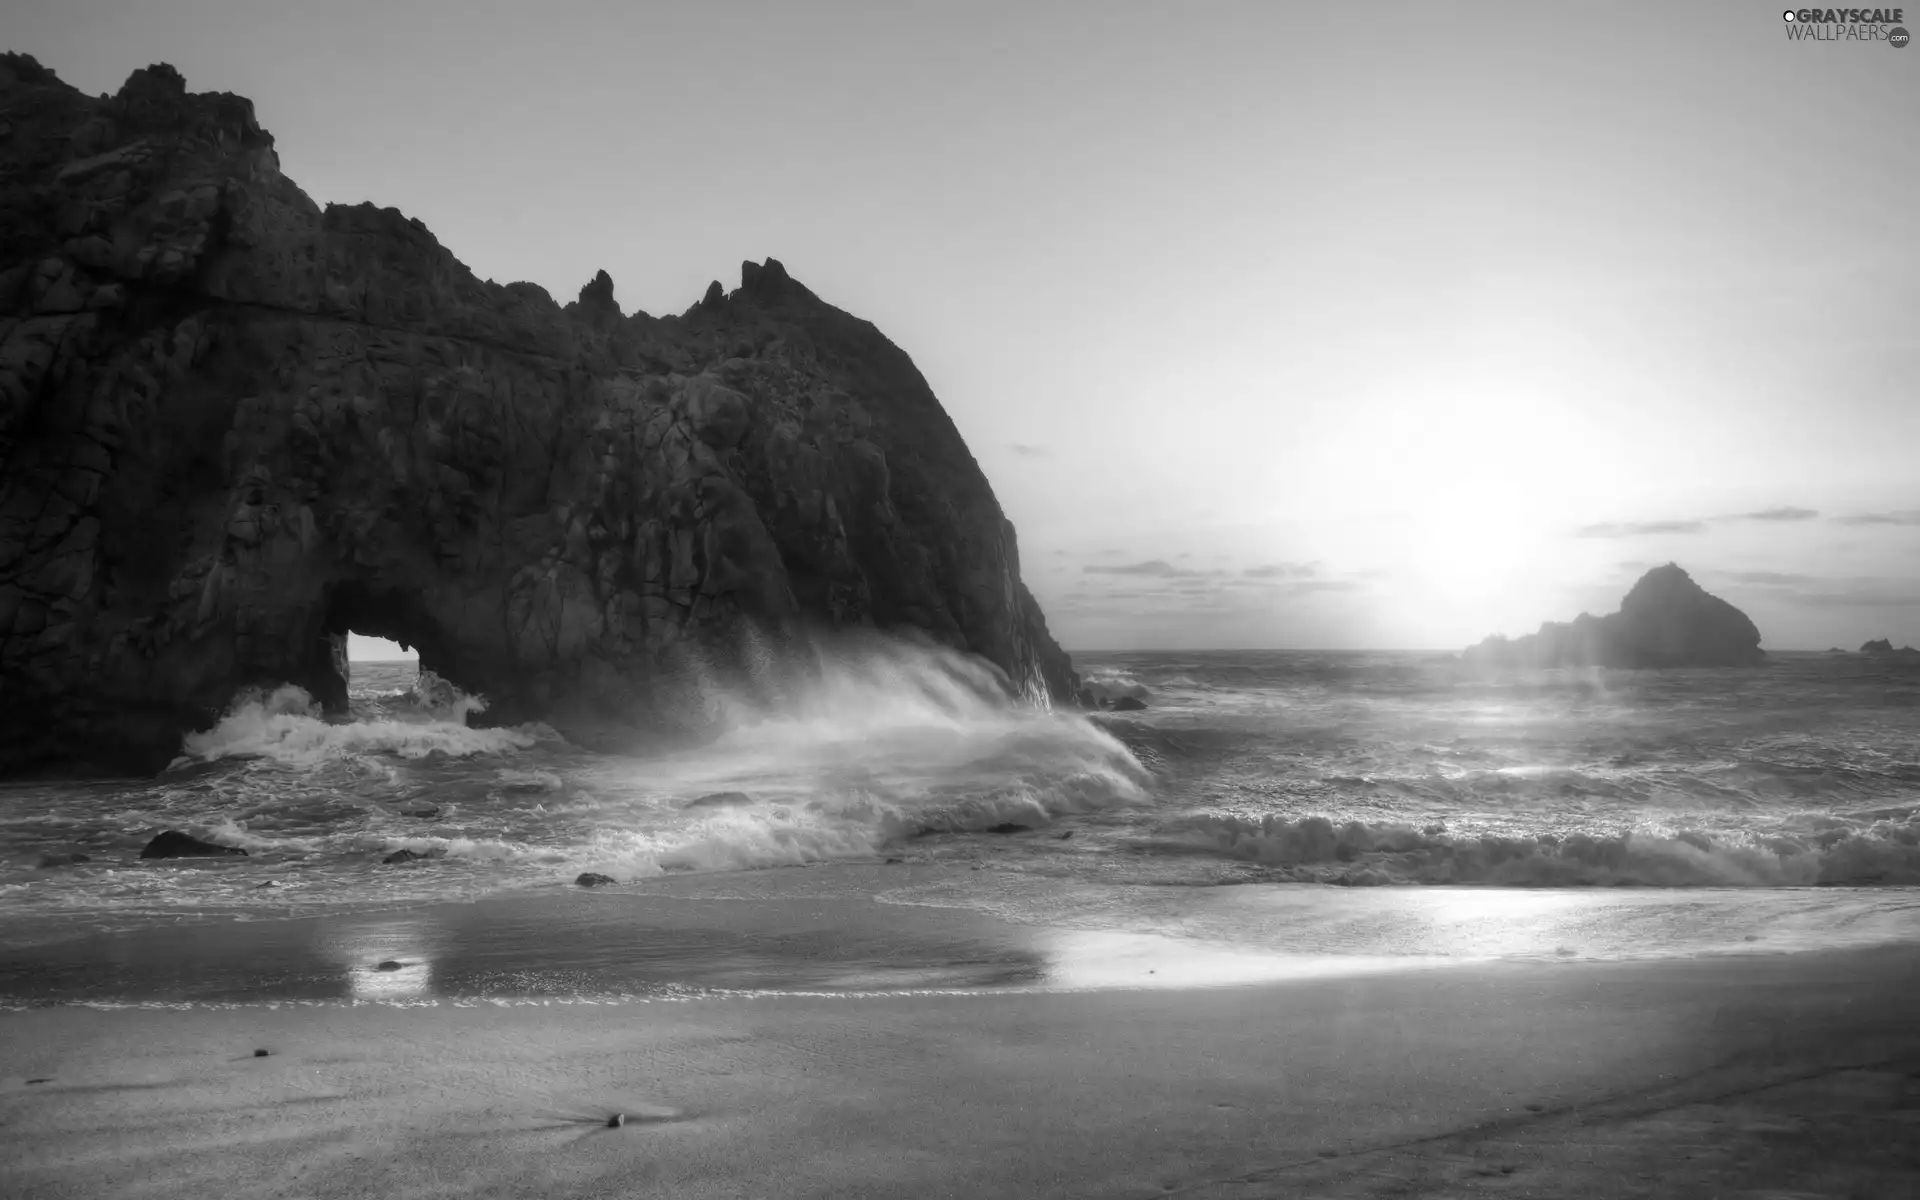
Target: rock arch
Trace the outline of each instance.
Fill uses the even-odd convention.
[[[116,97],[88,98],[21,55],[0,55],[0,97],[19,124],[13,145],[31,147],[0,223],[0,760],[0,773],[86,767],[156,770],[244,686],[292,680],[334,696],[329,637],[351,628],[417,645],[424,665],[490,700],[487,721],[541,719],[591,744],[612,745],[681,716],[675,685],[686,663],[724,661],[750,629],[911,628],[989,660],[1031,696],[1067,701],[1078,682],[1020,577],[1016,539],[978,466],[911,360],[868,323],[827,305],[770,258],[676,317],[621,313],[604,272],[563,309],[539,286],[478,280],[416,220],[371,205],[318,207],[280,172],[272,141],[241,97],[191,94],[170,66],[136,71]]]

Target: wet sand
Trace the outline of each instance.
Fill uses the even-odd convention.
[[[1888,949],[1640,963],[1491,963],[1192,987],[720,996],[588,1004],[524,994],[516,1004],[454,998],[355,1004],[353,996],[176,1008],[51,1007],[0,1013],[0,1150],[9,1196],[1083,1196],[1087,1197],[1903,1195],[1920,1186],[1920,949]],[[994,923],[904,909],[898,938],[849,957],[918,971]],[[791,904],[785,927],[760,904],[699,909],[772,929],[844,921],[842,910]],[[1002,951],[1034,933],[1000,935]]]

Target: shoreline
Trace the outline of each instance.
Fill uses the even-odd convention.
[[[1079,883],[1020,872],[981,872],[959,865],[847,863],[671,876],[594,889],[565,886],[430,903],[225,919],[217,911],[13,947],[0,964],[0,1011],[80,1002],[131,1005],[465,1001],[611,1000],[700,994],[1096,990],[1119,987],[1213,986],[1467,967],[1483,963],[1734,962],[1837,949],[1915,949],[1916,889],[1513,889],[1417,886],[1358,889],[1299,883],[1203,887]],[[1676,941],[1675,924],[1695,931]]]
[[[1408,1194],[1394,1179],[1450,1180],[1451,1196],[1496,1179],[1506,1194],[1619,1195],[1621,1155],[1654,1172],[1675,1145],[1706,1147],[1683,1166],[1716,1187],[1750,1177],[1774,1187],[1845,1171],[1910,1182],[1897,1142],[1837,1160],[1828,1130],[1898,1119],[1920,1100],[1920,1024],[1912,1020],[1920,947],[1701,961],[1463,965],[1450,969],[1212,987],[981,994],[713,997],[662,1006],[277,1007],[105,1011],[73,1006],[0,1014],[0,1148],[21,1197],[144,1195],[440,1196],[461,1194],[654,1195],[1244,1196]],[[1729,1104],[1762,1107],[1774,1116],[1708,1119]],[[604,1128],[614,1111],[629,1115],[626,1129]],[[1854,1194],[1894,1194],[1881,1182]]]

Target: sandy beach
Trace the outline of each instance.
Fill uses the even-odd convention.
[[[247,935],[263,979],[254,997],[125,1007],[63,1005],[0,1013],[0,1151],[10,1196],[1091,1196],[1893,1196],[1920,1183],[1913,1124],[1920,1111],[1920,948],[1644,962],[1500,962],[1331,974],[1321,963],[1230,986],[1171,987],[1159,977],[1223,978],[1217,961],[1167,938],[1158,956],[1125,946],[1101,988],[1021,984],[1020,964],[1045,956],[1048,934],[965,913],[789,899],[656,905],[653,928],[763,930],[833,987],[617,1001],[544,996],[461,998],[445,981],[410,996],[400,970],[387,1003],[356,989],[303,998],[267,978],[265,947],[315,939],[299,922],[262,923]],[[878,981],[971,979],[980,986],[858,991],[862,970]],[[190,929],[150,935],[147,956],[189,939]]]

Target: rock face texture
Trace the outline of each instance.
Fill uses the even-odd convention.
[[[1464,652],[1468,663],[1499,667],[1594,666],[1624,668],[1747,666],[1765,662],[1760,633],[1745,613],[1700,588],[1683,569],[1672,563],[1652,569],[1640,578],[1625,597],[1618,612],[1599,618],[1583,613],[1571,623],[1547,622],[1538,632],[1515,639],[1493,636]]]
[[[1015,534],[955,428],[908,357],[869,324],[827,305],[769,258],[678,316],[622,315],[604,271],[563,308],[536,285],[480,282],[416,220],[371,205],[318,207],[285,176],[246,99],[190,92],[171,66],[136,71],[113,98],[84,96],[23,55],[2,55],[0,71],[0,773],[73,769],[157,770],[247,686],[295,682],[332,707],[346,702],[335,653],[347,629],[416,646],[424,668],[490,700],[486,721],[545,720],[581,742],[612,747],[636,732],[698,727],[712,679],[748,670],[824,629],[910,630],[998,665],[1012,689],[1037,700],[1072,698],[1079,682],[1020,578]]]

